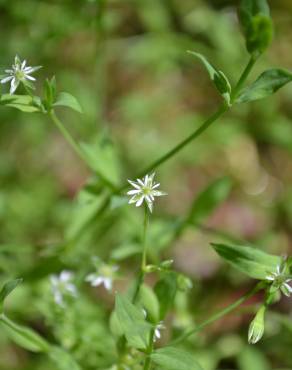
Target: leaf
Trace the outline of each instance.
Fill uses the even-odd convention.
[[[263,353],[255,347],[250,346],[246,346],[239,354],[238,357],[238,361],[239,369],[242,370],[271,370],[271,367],[267,359]]]
[[[160,306],[160,320],[164,319],[165,316],[168,311],[172,306],[174,301],[177,290],[177,275],[176,273],[171,271],[172,272],[167,272],[163,274],[163,277],[159,280],[155,286],[154,290],[158,298],[158,299]]]
[[[212,81],[213,81],[217,89],[227,103],[230,104],[231,85],[230,84],[227,78],[223,72],[219,70],[218,70],[211,64],[208,61],[203,55],[192,51],[187,51],[191,54],[198,58],[199,58],[206,68]]]
[[[49,343],[44,340],[40,335],[31,329],[27,327],[19,325],[15,323],[11,320],[7,318],[3,313],[0,317],[0,323],[5,329],[10,338],[17,344],[22,347],[30,351],[35,352],[48,352],[50,348]]]
[[[106,182],[111,185],[118,185],[120,180],[120,164],[118,160],[118,156],[114,146],[112,142],[106,134],[102,134],[96,138],[93,143],[89,144],[85,143],[81,143],[81,148],[85,156],[86,161],[90,168],[94,171]]]
[[[152,326],[146,322],[144,315],[141,309],[138,308],[134,305],[125,297],[118,294],[116,295],[115,310],[121,327],[126,338],[130,346],[140,349],[147,349],[149,337]]]
[[[142,307],[146,309],[148,315],[146,316],[153,322],[158,322],[160,317],[160,308],[158,300],[156,295],[150,287],[144,284],[140,286],[139,302],[141,303]]]
[[[242,91],[236,100],[237,103],[242,103],[256,100],[264,98],[270,96],[283,86],[290,82],[292,79],[292,73],[288,71],[281,69],[269,69],[262,73],[255,82]]]
[[[8,282],[4,284],[4,285],[0,292],[0,312],[4,311],[3,310],[3,306],[5,298],[22,282],[22,279],[16,279],[14,280],[8,281]]]
[[[82,113],[82,109],[79,103],[76,98],[72,95],[66,92],[62,92],[58,94],[56,101],[53,105],[54,106],[62,106],[70,108],[80,113]]]
[[[163,369],[170,370],[202,370],[202,368],[199,364],[190,353],[184,350],[172,347],[165,347],[154,351],[151,355],[152,361]]]
[[[272,40],[273,36],[273,26],[272,21],[270,17],[270,13],[268,4],[266,0],[241,0],[239,11],[239,19],[242,26],[243,31],[246,41],[246,47],[250,54],[255,55],[263,52],[270,44]]]
[[[251,277],[256,279],[265,280],[267,275],[272,272],[275,272],[278,265],[281,261],[280,257],[268,254],[260,250],[247,246],[230,246],[222,244],[211,243],[216,252],[224,259],[234,267],[244,273]]]
[[[44,103],[48,111],[50,111],[52,106],[56,99],[56,80],[54,75],[51,79],[52,80],[46,79],[45,82],[45,103]]]
[[[223,202],[224,202],[230,193],[232,186],[231,180],[226,177],[215,180],[207,188],[202,191],[194,201],[191,207],[189,215],[189,222],[200,222],[207,217]]]
[[[59,370],[81,370],[81,368],[75,360],[70,353],[59,347],[54,346],[50,351],[49,355],[51,359],[55,362],[56,365]]]
[[[9,107],[15,108],[24,112],[30,113],[35,112],[40,112],[41,110],[40,104],[41,104],[38,97],[32,97],[28,95],[17,95],[3,94],[0,99],[0,104]]]

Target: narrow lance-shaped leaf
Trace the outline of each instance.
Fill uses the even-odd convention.
[[[277,267],[281,261],[281,258],[277,256],[268,254],[258,249],[247,246],[232,246],[221,244],[211,243],[213,247],[218,254],[235,268],[246,274],[251,277],[256,279],[265,280],[267,276],[272,272],[276,271]]]
[[[224,99],[228,105],[230,104],[231,86],[227,78],[224,73],[213,66],[202,54],[191,51],[187,51],[191,54],[198,58],[199,58],[206,68],[212,81],[213,81],[217,89]]]
[[[0,314],[3,310],[3,306],[5,298],[22,282],[22,279],[17,279],[9,281],[8,282],[4,284],[4,285],[0,292]]]
[[[184,350],[172,347],[164,347],[166,348],[161,348],[153,352],[151,355],[153,362],[161,368],[167,370],[202,370],[202,367],[200,365],[190,353]]]
[[[292,81],[292,73],[288,71],[281,69],[269,69],[264,72],[260,75],[256,81],[246,88],[241,92],[236,100],[237,103],[242,103],[256,100],[264,98],[270,96],[282,87],[288,83]]]

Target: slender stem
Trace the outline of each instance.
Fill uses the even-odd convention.
[[[145,205],[144,210],[144,220],[143,224],[142,241],[142,255],[141,266],[137,280],[136,286],[132,301],[133,301],[134,304],[135,302],[138,297],[140,290],[142,283],[143,285],[145,274],[145,269],[147,265],[147,238],[146,240],[149,221],[149,212],[147,206],[148,205]]]
[[[263,287],[262,282],[258,284],[244,295],[234,302],[228,306],[223,309],[220,310],[214,314],[209,318],[194,328],[187,331],[179,337],[173,341],[172,341],[170,345],[173,345],[181,342],[192,335],[200,331],[207,326],[218,320],[232,311],[258,292]]]
[[[231,103],[233,103],[244,84],[250,72],[257,60],[257,59],[255,56],[251,56],[248,63],[246,67],[242,73],[235,87],[232,92],[231,99]]]
[[[144,365],[143,370],[149,370],[151,366],[151,353],[153,352],[154,338],[155,333],[155,329],[152,329],[150,334],[149,343],[147,351],[147,357],[146,357]]]

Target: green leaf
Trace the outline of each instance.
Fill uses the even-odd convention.
[[[107,183],[112,184],[118,185],[120,180],[120,164],[118,160],[118,156],[115,148],[112,142],[106,134],[102,134],[97,137],[93,143],[89,144],[85,143],[81,143],[81,148],[85,156],[86,161],[90,168],[94,171]]]
[[[172,347],[164,347],[166,348],[161,348],[155,351],[150,355],[154,363],[159,366],[163,369],[170,370],[202,370],[202,368],[192,355],[188,352],[184,350]]]
[[[265,280],[267,275],[272,272],[275,272],[278,265],[281,261],[280,257],[268,254],[260,250],[247,246],[228,246],[228,245],[212,243],[213,247],[218,254],[235,268],[246,274],[251,277],[256,279]]]
[[[239,11],[239,19],[242,26],[243,31],[246,41],[246,47],[250,54],[256,55],[265,51],[270,44],[272,40],[273,36],[273,26],[272,21],[270,17],[270,13],[268,4],[266,0],[241,0]]]
[[[82,109],[79,103],[76,98],[72,95],[66,92],[62,92],[58,94],[56,101],[53,105],[54,106],[62,106],[70,108],[80,113],[82,113]]]
[[[115,310],[121,327],[126,338],[130,346],[140,349],[146,349],[148,345],[149,337],[152,326],[146,322],[142,309],[138,308],[134,305],[125,297],[118,294],[116,295]]]
[[[159,280],[155,286],[154,290],[158,299],[160,306],[160,320],[164,319],[165,316],[168,311],[172,306],[174,301],[178,286],[177,285],[177,275],[176,273],[171,271],[172,272],[166,272],[164,273],[162,278]]]
[[[44,340],[40,335],[31,329],[27,327],[19,325],[15,323],[11,320],[7,318],[4,314],[0,314],[0,323],[5,329],[10,338],[17,344],[22,347],[30,351],[35,352],[48,352],[50,348],[49,343]]]
[[[198,58],[199,58],[206,68],[212,81],[213,81],[217,89],[227,103],[228,104],[230,104],[231,86],[227,78],[223,72],[217,69],[210,63],[208,61],[204,56],[198,53],[191,51],[187,51],[191,54]]]
[[[81,370],[81,368],[75,360],[70,353],[59,347],[52,347],[51,349],[49,355],[51,359],[52,359],[59,370]]]
[[[156,295],[150,287],[144,284],[140,287],[139,302],[140,302],[142,306],[147,312],[147,319],[155,323],[159,321],[160,315],[160,308],[158,300]]]
[[[52,80],[46,79],[45,82],[45,105],[47,110],[50,111],[52,106],[56,99],[56,80],[54,75],[51,79]]]
[[[31,113],[36,112],[40,112],[41,110],[41,101],[40,103],[38,96],[32,97],[28,95],[17,95],[3,94],[0,99],[0,105],[6,105],[4,106],[15,108],[22,111],[23,112]]]
[[[189,215],[189,222],[201,222],[207,217],[223,202],[224,202],[230,193],[232,186],[232,181],[228,178],[224,177],[224,178],[217,179],[213,182],[205,189],[200,193],[193,203]]]
[[[242,370],[272,370],[271,365],[270,367],[269,362],[263,353],[255,347],[250,346],[246,346],[239,354],[238,357],[238,361],[239,369]]]
[[[292,79],[292,73],[288,71],[281,69],[269,69],[261,74],[256,81],[246,88],[241,92],[236,100],[237,103],[242,103],[256,100],[264,98],[270,96],[283,86],[290,82]]]
[[[4,284],[4,285],[0,292],[0,312],[4,311],[3,310],[3,306],[5,298],[22,282],[22,279],[16,279],[14,280],[8,281],[8,282]]]

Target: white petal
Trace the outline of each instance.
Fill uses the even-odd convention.
[[[21,69],[24,69],[26,64],[26,60],[24,60],[21,65]]]
[[[1,83],[4,84],[9,81],[13,79],[13,76],[8,76],[4,78],[1,80]]]
[[[153,203],[151,202],[147,202],[147,205],[151,213],[152,213],[153,209]]]
[[[136,206],[137,207],[141,206],[142,202],[143,203],[144,198],[143,194],[137,201]]]
[[[140,186],[133,181],[129,180],[127,181],[135,188],[140,190]]]
[[[137,181],[143,188],[145,186],[144,182],[140,179],[137,179]]]
[[[31,76],[26,74],[25,77],[27,79],[32,81],[36,81],[36,79],[35,78]]]
[[[131,190],[126,193],[129,195],[137,194],[141,192],[141,190]]]
[[[11,95],[14,94],[14,93],[16,90],[19,84],[19,81],[15,79],[15,77],[11,80],[10,93]]]
[[[110,278],[104,278],[104,286],[107,290],[111,290],[112,288],[112,279]]]
[[[153,185],[152,188],[153,189],[154,189],[160,186],[160,183],[157,183]]]
[[[72,272],[65,270],[61,272],[60,277],[60,281],[65,282],[67,282],[71,280],[73,276]]]
[[[151,192],[153,196],[164,196],[168,194],[162,191],[154,190]]]

